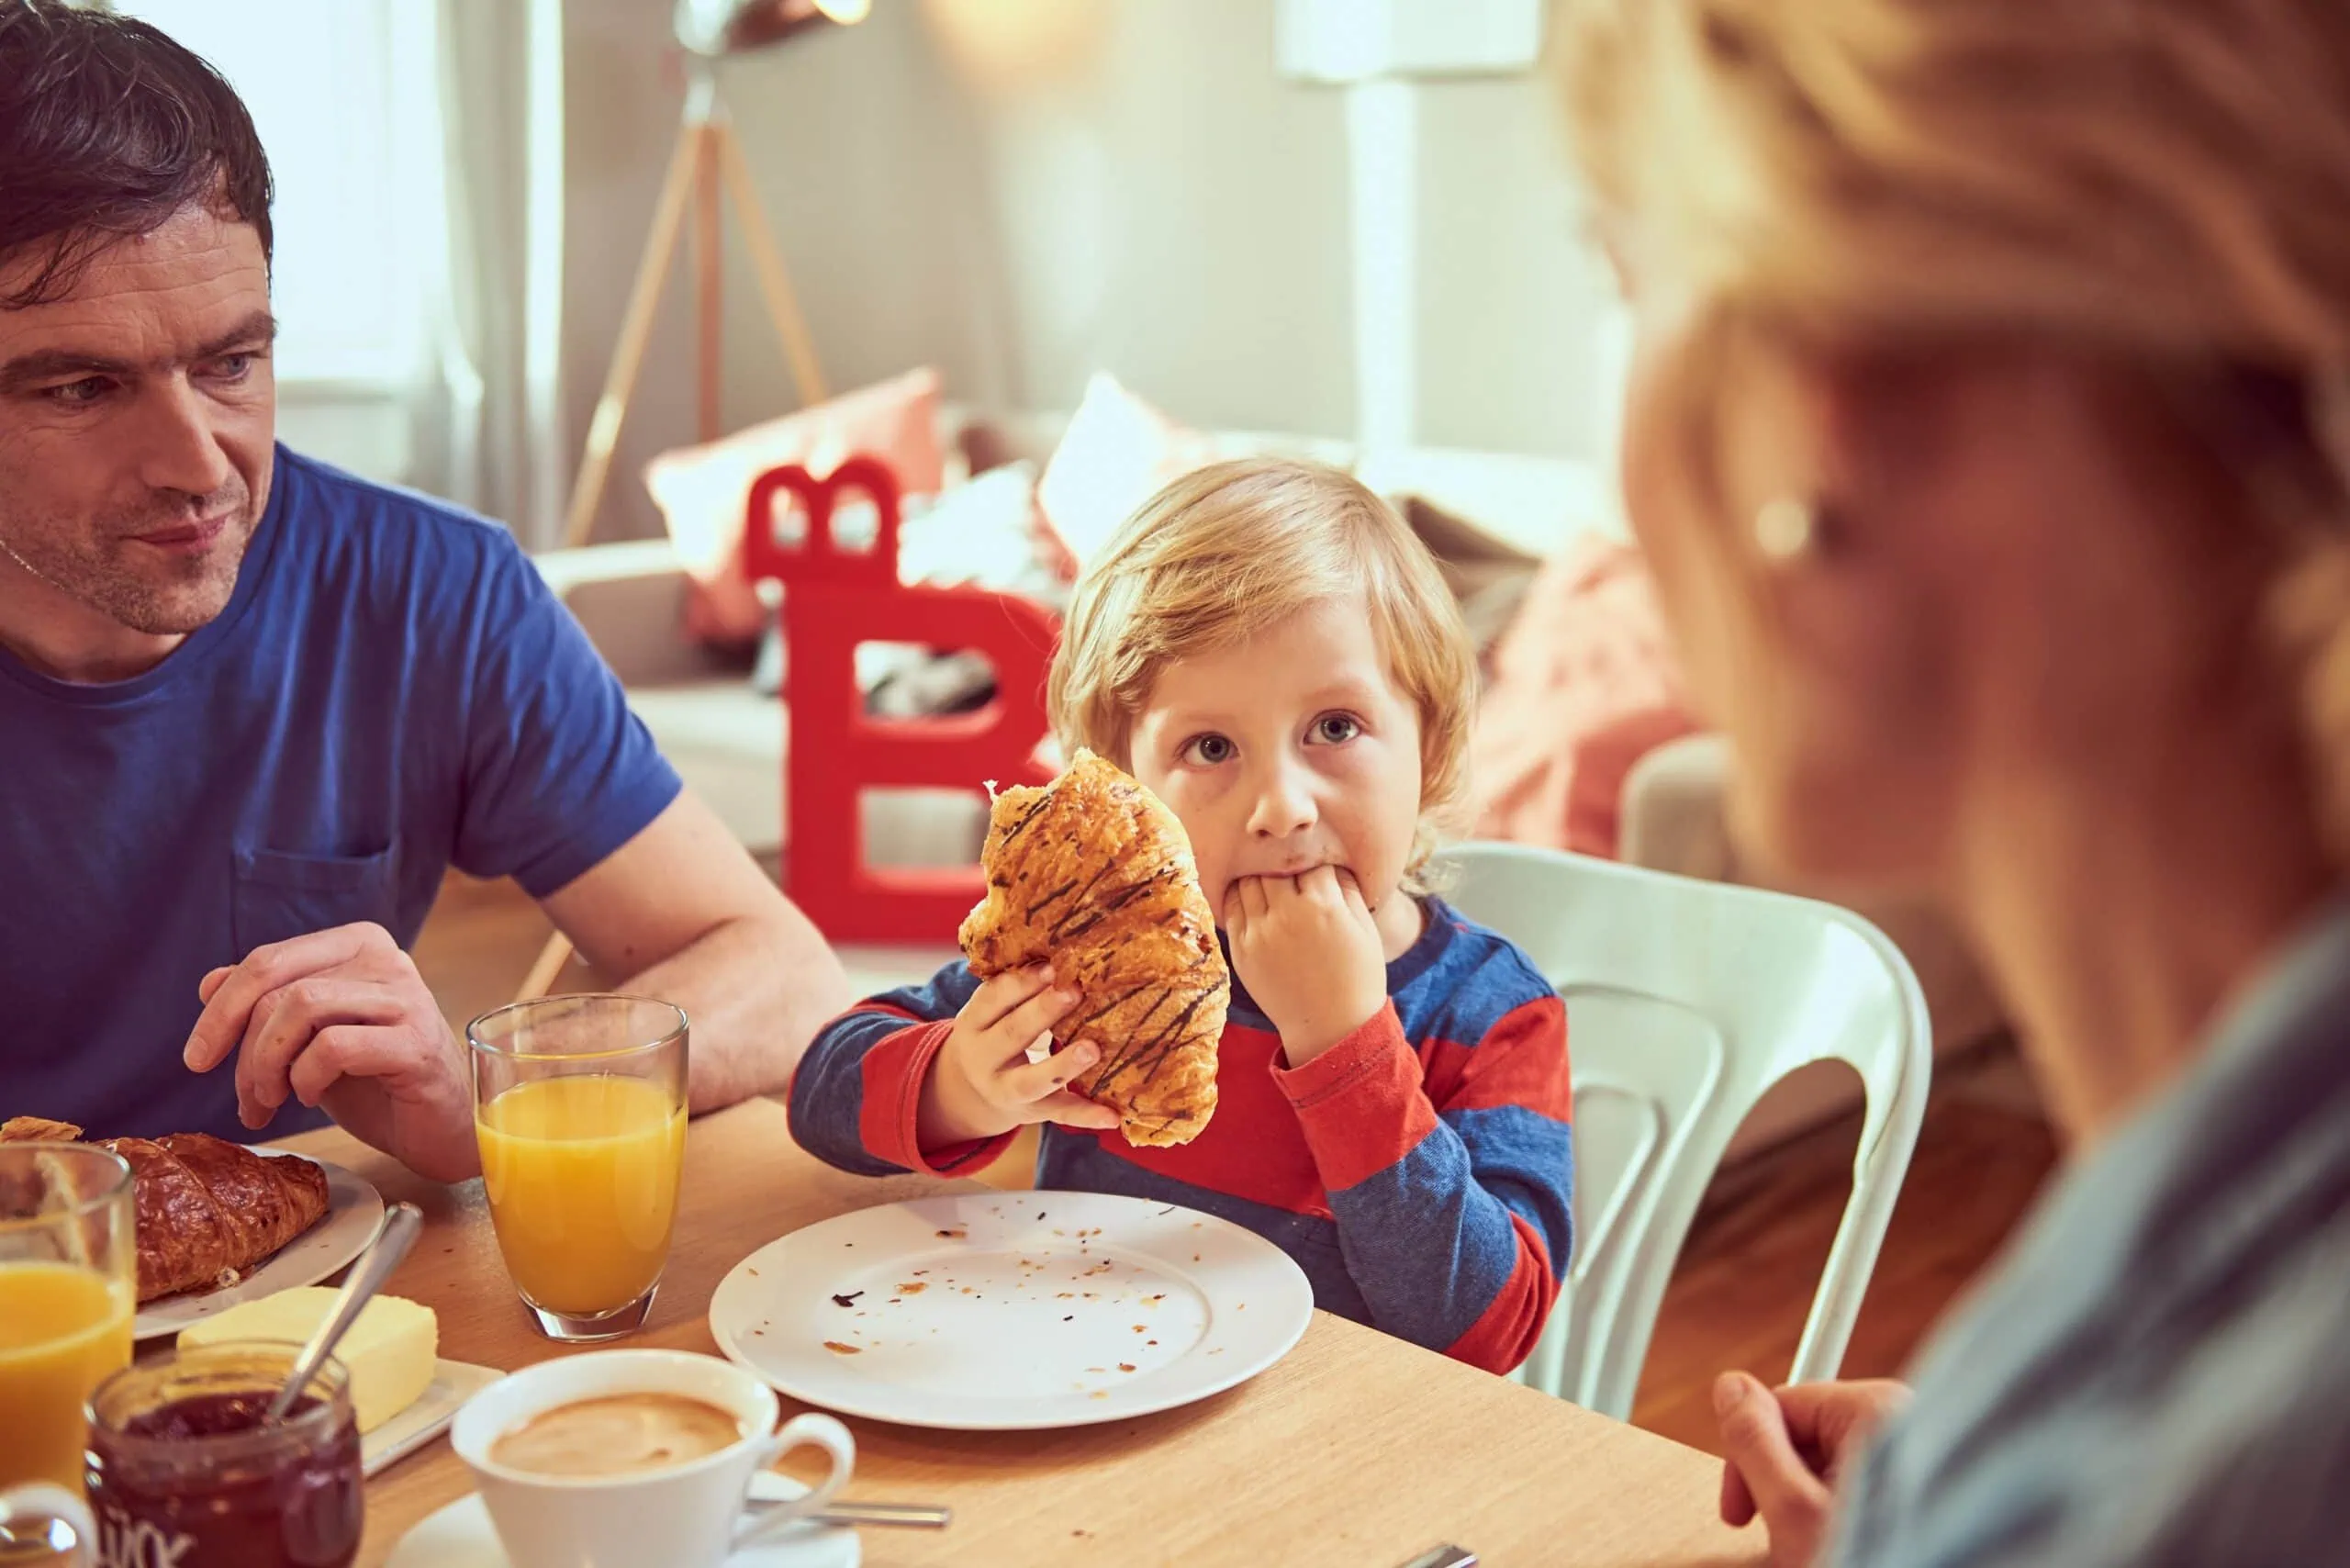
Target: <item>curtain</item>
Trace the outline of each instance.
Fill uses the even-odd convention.
[[[558,543],[567,476],[562,415],[560,336],[564,106],[562,89],[561,0],[429,0],[432,58],[425,89],[433,100],[417,118],[431,120],[438,153],[427,175],[439,188],[419,194],[440,212],[445,263],[428,295],[429,344],[410,406],[415,424],[413,484],[504,522],[532,551]]]

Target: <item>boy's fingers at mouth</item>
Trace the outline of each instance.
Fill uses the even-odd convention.
[[[1251,876],[1237,879],[1230,884],[1226,893],[1227,913],[1242,920],[1263,916],[1269,906],[1268,886],[1263,879]]]

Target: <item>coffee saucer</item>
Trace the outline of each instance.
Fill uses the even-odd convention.
[[[511,1562],[494,1529],[486,1506],[478,1493],[471,1493],[423,1519],[404,1536],[387,1561],[385,1568],[511,1568]],[[725,1568],[859,1568],[862,1546],[855,1529],[802,1525],[776,1538],[744,1549],[726,1558]],[[797,1484],[770,1472],[759,1476],[755,1495],[779,1498],[805,1491]]]

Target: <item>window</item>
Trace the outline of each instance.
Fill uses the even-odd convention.
[[[432,5],[393,0],[114,0],[113,10],[151,21],[212,63],[234,86],[252,112],[276,180],[273,303],[282,327],[275,364],[281,385],[386,388],[412,385],[431,359],[431,284],[446,267],[444,209],[440,179]]]

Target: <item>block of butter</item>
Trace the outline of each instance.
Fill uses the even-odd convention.
[[[357,1426],[363,1434],[383,1425],[420,1397],[432,1382],[437,1354],[437,1321],[431,1308],[403,1298],[380,1294],[370,1301],[346,1332],[334,1354],[347,1370]],[[241,1339],[305,1342],[328,1317],[339,1291],[315,1286],[288,1290],[235,1306],[183,1330],[178,1342],[183,1348]]]

